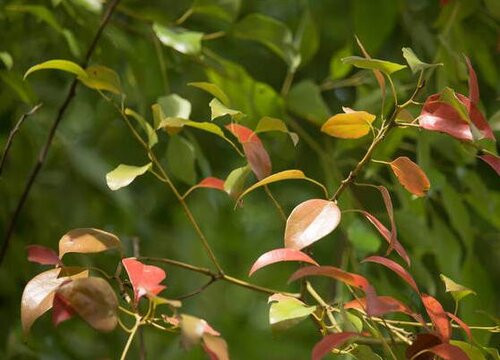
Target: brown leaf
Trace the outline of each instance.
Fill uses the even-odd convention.
[[[59,242],[59,257],[62,258],[65,254],[74,252],[79,253],[95,253],[121,247],[121,242],[115,235],[98,229],[90,228],[81,228],[72,230],[64,235]]]
[[[399,157],[390,163],[391,168],[401,184],[411,193],[417,196],[424,196],[430,187],[430,183],[426,175],[422,169],[416,164],[407,157]]]
[[[421,333],[417,335],[416,339],[406,350],[406,359],[412,359],[416,355],[426,349],[428,349],[436,345],[441,344],[441,339],[435,335],[427,333]],[[432,360],[434,356],[430,353],[426,352],[414,358],[414,360]]]

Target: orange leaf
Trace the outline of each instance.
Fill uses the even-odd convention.
[[[352,112],[336,114],[327,120],[322,126],[321,131],[331,136],[346,139],[355,139],[363,137],[369,133],[371,124],[376,118],[376,116],[365,111],[352,111]]]
[[[430,187],[430,183],[426,175],[421,168],[407,157],[399,157],[390,163],[391,168],[401,184],[411,193],[417,196],[424,196]]]

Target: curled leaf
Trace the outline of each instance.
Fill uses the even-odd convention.
[[[469,71],[469,98],[471,102],[475,104],[479,103],[479,98],[480,100],[478,81],[477,76],[469,58],[469,57],[465,56],[466,63]]]
[[[67,253],[96,253],[121,247],[121,243],[118,237],[111,233],[102,230],[91,228],[81,228],[77,229],[74,229],[65,234],[59,241],[59,257],[62,258]]]
[[[113,170],[106,174],[106,181],[109,188],[114,191],[127,186],[134,181],[137,177],[146,173],[152,167],[152,163],[149,163],[143,166],[134,166],[121,164]]]
[[[120,79],[117,73],[113,70],[107,67],[100,65],[92,65],[85,69],[87,77],[79,77],[79,80],[86,86],[92,89],[108,91],[119,95],[122,91],[121,86]]]
[[[291,261],[299,261],[306,262],[311,264],[318,265],[316,261],[306,254],[299,250],[288,248],[283,248],[279,249],[275,249],[265,253],[258,258],[254,263],[249,273],[249,277],[255,272],[260,269],[264,267],[278,262]]]
[[[388,268],[394,272],[406,282],[418,293],[420,292],[416,283],[412,276],[400,265],[392,260],[379,256],[370,256],[361,262],[371,262],[380,264]]]
[[[77,75],[79,78],[84,79],[88,77],[88,75],[82,67],[72,61],[57,59],[55,60],[51,60],[35,65],[28,69],[24,75],[24,79],[25,78],[32,73],[36,71],[48,69],[52,69],[65,71]]]
[[[438,335],[439,335],[443,342],[447,342],[451,336],[451,327],[449,322],[448,317],[441,304],[435,298],[431,296],[426,294],[422,294],[421,298],[425,308],[431,320]]]
[[[421,168],[407,157],[398,157],[390,163],[391,168],[401,184],[411,193],[417,196],[424,196],[430,187],[430,183],[426,175]]]
[[[410,47],[404,47],[402,48],[403,56],[406,60],[413,74],[431,68],[444,65],[441,63],[432,64],[426,63],[421,61],[413,51]]]
[[[38,263],[44,265],[56,265],[61,263],[59,257],[55,251],[49,248],[43,246],[37,245],[27,245],[28,255],[28,261]]]
[[[428,352],[430,352],[438,356],[444,360],[471,360],[464,351],[458,347],[447,343],[443,343],[438,345],[437,345],[426,350]]]
[[[403,65],[383,60],[368,58],[364,58],[357,56],[348,56],[350,57],[343,58],[342,61],[345,64],[351,64],[356,67],[366,69],[375,70],[379,70],[388,75],[406,68],[406,65]]]
[[[463,321],[455,315],[451,313],[447,312],[448,317],[459,325],[465,332],[470,341],[472,341],[472,334],[470,329],[468,325]]]
[[[439,276],[444,283],[445,285],[445,291],[451,293],[451,294],[456,302],[460,301],[463,298],[471,294],[477,295],[476,294],[476,292],[462,285],[457,283],[451,279],[442,274]]]
[[[370,131],[371,124],[376,118],[376,116],[365,111],[349,111],[351,112],[337,114],[329,118],[321,127],[321,131],[331,136],[346,139],[356,139],[367,135]]]
[[[224,180],[214,177],[207,177],[197,184],[193,186],[184,194],[184,198],[190,193],[194,190],[200,188],[209,188],[219,190],[224,192],[225,191],[224,186]]]
[[[202,48],[201,41],[202,43],[203,33],[199,32],[191,31],[176,27],[168,27],[155,23],[153,25],[153,30],[161,43],[168,47],[170,47],[181,53],[189,55],[196,55],[200,53]]]
[[[161,292],[161,291],[167,287],[159,284],[166,278],[166,274],[164,270],[156,266],[144,264],[134,258],[126,258],[122,259],[122,263],[128,275],[134,291],[134,300],[136,304],[143,295],[154,296]]]
[[[207,82],[193,82],[186,84],[203,90],[209,93],[214,96],[221,101],[224,105],[229,106],[230,104],[229,98],[220,87],[215,84]]]

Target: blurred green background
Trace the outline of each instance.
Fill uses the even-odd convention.
[[[469,55],[479,77],[482,110],[497,135],[500,129],[499,96],[499,36],[500,2],[493,0],[451,0],[442,4],[437,0],[280,0],[213,0],[139,1],[123,0],[105,31],[90,62],[110,67],[120,74],[128,105],[151,120],[150,107],[158,97],[175,93],[192,102],[192,119],[210,121],[209,95],[186,84],[195,81],[213,81],[229,95],[234,106],[248,115],[243,124],[252,127],[262,115],[281,118],[302,138],[295,148],[285,133],[261,135],[272,159],[274,172],[297,167],[333,191],[366,150],[369,138],[352,141],[330,138],[319,132],[320,125],[344,106],[379,114],[382,95],[372,74],[341,65],[340,58],[359,53],[354,37],[356,33],[372,56],[404,64],[400,48],[410,46],[423,61],[444,63],[427,82],[424,93],[432,94],[447,86],[467,95],[467,73],[462,54]],[[105,174],[121,163],[142,165],[148,160],[114,109],[93,91],[79,85],[76,96],[60,126],[48,158],[23,210],[5,260],[0,269],[0,358],[5,359],[91,359],[118,358],[127,336],[121,331],[101,335],[76,319],[54,328],[47,314],[36,322],[26,342],[22,335],[19,304],[23,286],[44,267],[26,261],[25,245],[39,244],[55,248],[61,235],[76,227],[97,227],[119,235],[131,256],[133,237],[139,237],[141,254],[177,259],[202,266],[211,266],[196,236],[173,195],[151,175],[141,177],[127,188],[112,193],[106,186]],[[399,156],[410,156],[426,171],[432,185],[426,199],[412,199],[383,164],[370,164],[362,174],[363,181],[386,185],[393,197],[400,240],[410,253],[413,274],[422,290],[440,298],[450,312],[454,307],[439,278],[440,272],[478,292],[462,301],[460,316],[471,325],[491,325],[489,315],[498,316],[500,273],[500,196],[497,175],[457,141],[440,134],[409,129],[393,131],[373,158],[387,161]],[[30,66],[51,59],[81,60],[94,34],[106,5],[97,0],[64,0],[40,1],[1,0],[0,8],[0,142],[2,147],[19,116],[41,101],[44,106],[24,123],[16,138],[0,182],[0,228],[2,235],[57,111],[65,96],[72,76],[58,71],[39,72],[23,82],[22,76]],[[183,311],[206,319],[228,342],[233,359],[306,359],[319,336],[309,320],[283,333],[272,333],[268,323],[267,296],[218,282],[199,295],[184,301]],[[264,252],[282,246],[284,224],[263,191],[256,191],[246,198],[243,207],[233,210],[234,201],[222,193],[204,189],[195,191],[187,200],[226,272],[246,280],[251,263]],[[386,244],[365,220],[352,213],[346,213],[339,228],[312,248],[318,262],[365,274],[381,294],[393,295],[417,308],[419,300],[405,284],[382,268],[358,263],[366,255],[385,252]],[[197,182],[207,176],[227,177],[230,171],[245,164],[222,140],[195,130],[183,130],[183,135],[192,145],[193,162],[183,159],[186,168],[172,175],[180,189],[185,190],[191,185],[183,172],[194,168]],[[171,28],[188,10],[191,15],[179,26],[206,34],[200,54],[184,54],[161,44],[152,32],[152,21]],[[205,356],[199,348],[185,354],[179,347],[179,337],[147,329],[144,334],[149,359],[199,359]],[[293,181],[270,186],[287,213],[301,201],[322,195],[317,188],[306,183]],[[385,208],[377,192],[355,187],[341,196],[341,209],[364,208],[386,222]],[[197,288],[206,278],[167,266],[166,297],[174,298]],[[258,272],[252,279],[253,283],[296,292],[298,284],[285,285],[296,264],[280,264]],[[412,93],[417,79],[408,70],[394,75],[400,98],[404,99]],[[70,259],[112,269],[118,260],[117,254],[101,254]],[[281,89],[293,61],[286,53],[287,45],[299,49],[301,60],[288,92]],[[342,300],[346,290],[330,282],[315,281],[324,296]],[[161,134],[156,153],[169,167],[167,134]],[[480,331],[474,334],[482,344],[499,345],[499,338]],[[255,13],[274,19],[272,30],[255,21]],[[131,349],[130,358],[137,358],[137,348]]]

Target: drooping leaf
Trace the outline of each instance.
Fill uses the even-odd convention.
[[[305,80],[293,85],[286,98],[286,105],[290,112],[300,117],[305,119],[318,126],[322,125],[331,114],[331,112],[322,96],[319,86],[310,80]]]
[[[228,97],[220,87],[215,84],[207,82],[193,82],[186,84],[203,90],[209,93],[215,97],[223,103],[221,104],[227,105],[225,106],[230,106],[230,101]]]
[[[336,333],[330,334],[326,336],[321,340],[317,343],[315,345],[312,351],[311,360],[321,360],[327,355],[334,349],[338,347],[351,338],[360,335],[354,332],[342,332],[340,333]]]
[[[144,264],[134,258],[126,258],[122,259],[122,263],[128,275],[134,291],[134,300],[136,304],[142,296],[154,296],[161,292],[161,291],[167,287],[159,284],[166,278],[166,274],[164,270],[156,266]]]
[[[197,184],[191,187],[183,196],[184,198],[190,193],[194,190],[198,188],[209,188],[219,190],[225,192],[224,185],[225,181],[221,179],[214,177],[207,177]]]
[[[214,98],[209,104],[211,111],[211,120],[227,115],[236,120],[238,120],[243,114],[243,113],[237,110],[231,109],[226,106],[220,101],[216,98]]]
[[[390,163],[391,168],[401,184],[411,193],[417,196],[424,196],[430,187],[430,183],[426,175],[422,169],[416,164],[407,157],[398,157]]]
[[[311,264],[318,265],[318,263],[308,255],[304,253],[299,250],[288,248],[282,248],[278,249],[275,249],[265,253],[258,258],[254,263],[251,268],[249,275],[250,276],[255,272],[260,269],[264,267],[278,262],[289,261],[297,261],[306,262]]]
[[[400,265],[392,260],[379,256],[371,256],[365,259],[361,262],[372,262],[380,264],[387,267],[394,272],[406,282],[418,293],[420,292],[416,283],[412,276]]]
[[[326,194],[326,189],[323,185],[316,181],[310,178],[306,177],[302,171],[293,169],[295,170],[286,170],[271,175],[265,178],[251,186],[247,189],[239,196],[238,200],[239,200],[249,193],[257,188],[276,182],[286,180],[305,180],[313,183],[317,185],[322,188]]]
[[[431,320],[437,333],[445,343],[449,340],[451,336],[451,327],[449,322],[448,317],[441,304],[435,298],[431,296],[426,294],[422,294],[421,297],[422,301]]]
[[[107,67],[99,65],[93,65],[86,68],[85,71],[87,73],[88,77],[79,77],[79,79],[83,84],[92,89],[108,91],[117,94],[122,94],[120,79],[117,73],[113,70]]]
[[[150,148],[157,144],[158,140],[157,134],[150,124],[139,114],[133,110],[128,108],[124,109],[124,114],[131,117],[135,119],[141,128],[143,129],[147,136],[149,149]]]
[[[56,59],[58,60],[50,60],[34,66],[28,69],[24,75],[24,78],[36,71],[48,69],[52,69],[65,71],[77,75],[79,79],[84,79],[88,78],[88,75],[82,67],[72,61],[64,60]]]
[[[273,330],[283,330],[291,327],[302,321],[316,310],[316,306],[308,306],[297,298],[292,297],[279,294],[275,294],[270,297],[268,301],[272,303],[269,312],[269,322]]]
[[[388,75],[406,68],[406,65],[403,65],[383,60],[375,59],[370,59],[364,58],[357,56],[350,56],[342,59],[343,63],[347,64],[351,64],[356,67],[366,69],[374,70],[379,70]]]
[[[341,213],[336,203],[327,200],[319,199],[310,199],[296,206],[286,221],[285,236],[285,247],[300,250],[312,244],[332,232],[339,224],[341,217]]]
[[[117,248],[121,249],[121,243],[118,237],[108,232],[93,228],[77,228],[79,229],[74,229],[65,234],[59,241],[59,257],[62,258],[67,253],[96,253]]]
[[[451,279],[440,273],[440,277],[443,282],[444,282],[445,286],[445,291],[451,293],[455,301],[459,301],[463,298],[471,294],[477,295],[476,294],[476,292],[462,285],[457,283]]]
[[[38,263],[44,265],[55,265],[60,264],[60,260],[56,252],[49,248],[43,246],[37,245],[27,245],[28,257],[28,261]]]
[[[188,55],[196,55],[200,54],[202,47],[201,41],[204,33],[192,31],[177,27],[166,27],[154,22],[153,26],[153,30],[160,41],[163,44],[174,49],[179,52]]]
[[[74,280],[63,285],[57,291],[57,295],[62,297],[77,314],[91,326],[97,330],[105,332],[113,331],[117,324],[117,320],[118,300],[114,291],[107,281],[101,278],[93,277],[88,277]]]
[[[285,133],[289,135],[295,147],[300,139],[297,134],[289,131],[286,125],[282,120],[266,116],[260,119],[256,127],[255,132],[256,133],[268,132],[277,131]]]
[[[403,47],[402,50],[403,56],[406,60],[413,74],[414,74],[427,69],[436,67],[444,65],[441,63],[432,64],[426,63],[421,61],[413,51],[411,48],[407,47]]]
[[[251,171],[250,167],[248,165],[243,167],[235,169],[229,174],[224,183],[224,189],[231,197],[239,199],[237,201],[238,203],[241,198],[240,194],[243,190],[244,185],[247,178]]]
[[[489,154],[485,154],[478,157],[486,163],[500,176],[500,157]]]
[[[447,312],[448,317],[455,322],[463,329],[470,341],[472,341],[472,334],[470,329],[468,325],[458,317],[455,315],[451,313]]]
[[[456,346],[452,345],[448,343],[442,343],[426,350],[438,356],[444,360],[470,360],[466,353],[460,348]]]
[[[352,111],[354,112],[336,114],[328,119],[321,128],[321,131],[331,136],[346,139],[356,139],[365,136],[370,132],[371,124],[376,118],[376,116],[364,111]]]
[[[469,98],[472,103],[477,104],[479,103],[479,99],[480,99],[478,82],[476,73],[475,72],[470,60],[469,57],[465,56],[466,63],[469,71]]]
[[[185,138],[178,135],[172,135],[170,138],[167,148],[166,158],[169,169],[176,178],[189,185],[193,185],[196,180],[196,171],[195,167],[196,155],[194,146]]]
[[[203,348],[208,355],[209,355],[211,360],[229,360],[229,355],[228,348],[227,344],[225,340],[219,336],[215,336],[208,333],[204,333],[202,337],[203,343]]]
[[[380,313],[379,316],[383,316],[387,313],[395,313],[393,312],[402,313],[408,315],[412,317],[421,323],[425,323],[423,319],[419,314],[417,314],[406,305],[400,301],[392,297],[388,296],[377,296],[377,301],[382,304],[385,304],[386,313]],[[365,296],[361,298],[352,300],[344,304],[344,309],[356,309],[364,312],[367,308],[367,300]]]
[[[120,165],[110,172],[106,174],[106,181],[109,188],[114,191],[127,186],[135,180],[135,178],[146,173],[152,167],[152,163],[149,163],[143,166],[136,166],[120,164]]]

